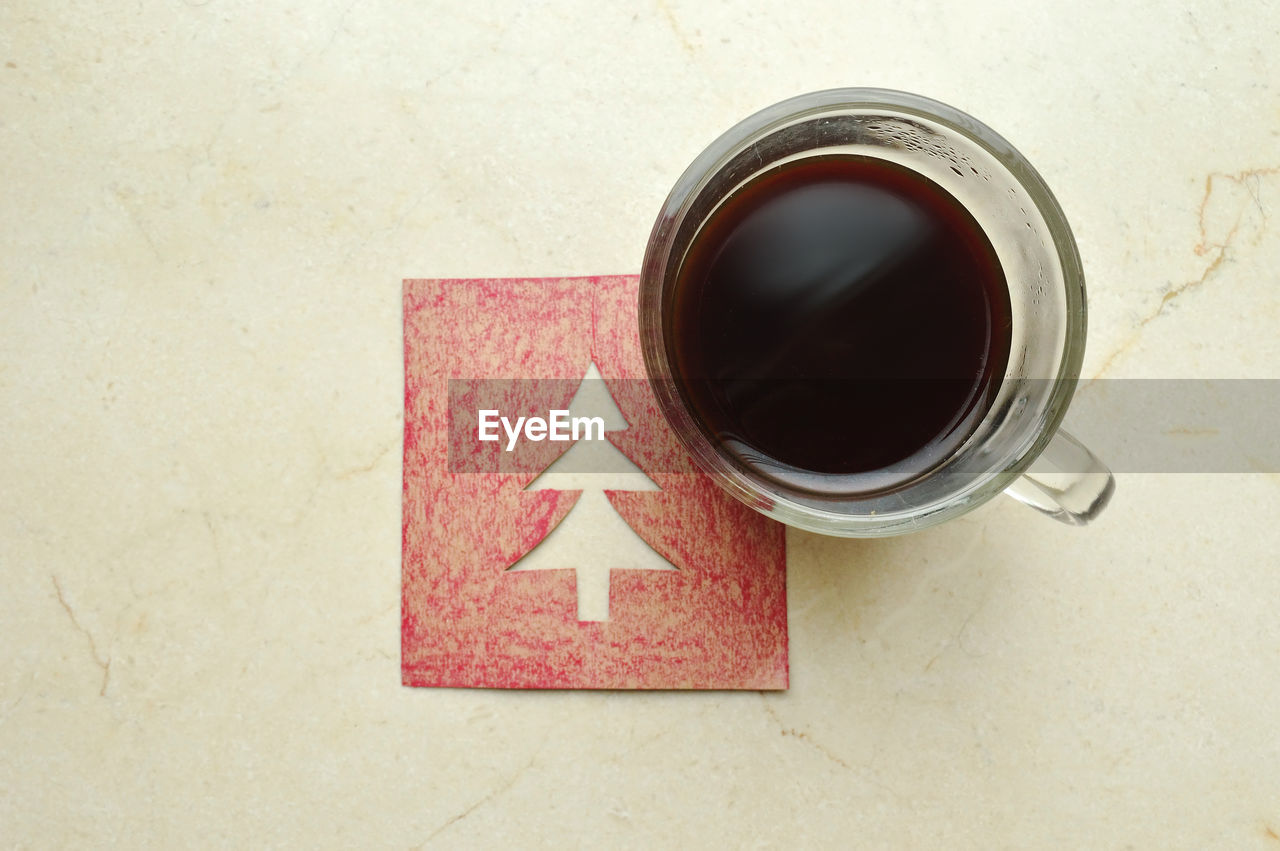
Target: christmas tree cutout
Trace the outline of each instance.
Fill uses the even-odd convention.
[[[612,570],[677,570],[674,566],[645,543],[625,522],[606,498],[605,490],[660,491],[659,487],[607,439],[578,440],[530,483],[525,490],[581,490],[581,495],[566,517],[534,548],[506,571],[574,569],[577,587],[577,617],[579,621],[608,621],[610,577]],[[629,427],[592,362],[569,405],[569,417],[600,417],[606,432],[623,430]]]

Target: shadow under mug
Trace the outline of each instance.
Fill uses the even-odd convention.
[[[848,88],[809,93],[768,107],[731,128],[697,157],[671,190],[650,236],[640,278],[639,331],[647,373],[663,414],[699,466],[730,493],[760,511],[790,525],[827,534],[852,537],[886,536],[917,530],[965,513],[1002,492],[1062,521],[1078,525],[1089,522],[1105,507],[1115,487],[1110,471],[1080,443],[1059,428],[1076,386],[1086,338],[1086,288],[1076,245],[1061,208],[1042,179],[1020,153],[991,129],[961,111],[918,95],[881,89]],[[919,477],[890,489],[835,496],[791,487],[743,464],[711,435],[688,404],[671,356],[670,321],[674,285],[690,247],[713,212],[742,186],[769,170],[802,157],[844,155],[881,158],[916,171],[949,192],[972,214],[994,247],[1008,284],[1013,323],[1008,365],[991,405],[977,427],[953,453]]]

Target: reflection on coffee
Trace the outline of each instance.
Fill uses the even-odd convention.
[[[664,308],[671,334],[668,351],[683,395],[706,433],[747,467],[791,486],[834,494],[882,488],[917,478],[947,458],[977,426],[994,398],[1010,356],[1011,311],[1006,279],[991,243],[971,214],[939,184],[906,167],[871,157],[830,155],[789,162],[758,176],[723,202],[701,227],[679,269],[673,294]]]

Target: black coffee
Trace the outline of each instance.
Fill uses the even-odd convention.
[[[721,205],[698,233],[679,271],[673,297],[665,306],[671,356],[683,393],[707,434],[749,467],[795,488],[836,494],[894,487],[921,475],[941,462],[972,432],[989,407],[1007,366],[1010,344],[1010,302],[1004,275],[991,243],[971,214],[942,187],[910,169],[873,158],[828,155],[782,165],[750,182]]]

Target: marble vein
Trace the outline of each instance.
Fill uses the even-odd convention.
[[[507,779],[460,812],[450,817],[435,830],[417,847],[424,848],[443,832],[469,816],[483,806],[511,789],[526,772],[534,766],[539,753],[535,753],[526,764],[516,771]]]
[[[1261,177],[1280,174],[1280,166],[1245,170],[1235,173],[1213,172],[1206,176],[1204,194],[1198,209],[1198,225],[1200,238],[1193,250],[1197,257],[1212,253],[1212,259],[1199,276],[1171,288],[1163,294],[1161,300],[1154,310],[1140,320],[1126,339],[1105,358],[1102,365],[1089,383],[1102,377],[1127,353],[1138,343],[1146,327],[1161,316],[1169,305],[1184,294],[1202,287],[1222,266],[1235,242],[1244,214],[1243,208],[1237,215],[1234,222],[1221,242],[1209,242],[1206,231],[1206,211],[1217,180],[1228,180],[1246,189],[1263,218],[1263,228],[1267,223],[1267,213],[1257,192],[1256,183]]]
[[[109,655],[104,659],[91,632],[82,625],[66,599],[61,584],[56,575],[51,575],[57,599],[76,630],[84,636],[88,644],[90,654],[95,663],[102,671],[102,677],[99,696],[104,697],[109,683],[111,660]]]

